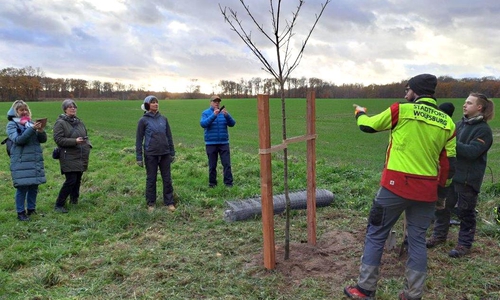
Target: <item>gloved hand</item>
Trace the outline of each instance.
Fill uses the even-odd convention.
[[[144,165],[143,166],[143,161],[137,161],[137,165],[142,168]]]
[[[176,157],[175,156],[171,156],[171,160],[170,163],[174,163]]]
[[[353,104],[353,107],[355,107],[355,113],[354,111],[355,116],[359,115],[357,114],[361,112],[365,113],[367,112],[367,108],[360,106],[356,104]]]

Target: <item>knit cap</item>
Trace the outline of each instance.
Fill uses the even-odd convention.
[[[436,76],[429,74],[421,74],[412,78],[408,81],[408,85],[411,90],[413,90],[414,93],[419,96],[428,95],[434,95],[437,84],[437,80]]]
[[[141,109],[145,111],[149,111],[150,107],[150,103],[152,100],[156,100],[158,103],[158,100],[156,96],[150,95],[144,99],[142,106],[141,104]]]
[[[449,102],[446,102],[439,105],[439,109],[445,113],[449,116],[452,117],[454,112],[455,108],[453,104]]]

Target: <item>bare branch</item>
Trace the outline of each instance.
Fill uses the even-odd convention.
[[[245,0],[239,0],[248,15],[256,27],[272,44],[275,48],[277,63],[276,68],[269,62],[263,53],[257,46],[252,38],[252,33],[246,31],[242,24],[242,20],[238,16],[236,12],[230,8],[228,13],[226,6],[223,9],[219,3],[220,10],[225,20],[229,23],[232,30],[237,33],[240,38],[261,62],[264,66],[263,70],[272,75],[278,82],[283,83],[288,79],[293,70],[297,68],[302,58],[306,45],[325,9],[332,0],[325,0],[325,3],[321,4],[321,10],[316,16],[313,24],[305,39],[301,44],[301,47],[294,59],[292,56],[292,38],[296,35],[293,31],[296,25],[299,13],[305,2],[304,0],[300,0],[294,12],[292,12],[292,19],[288,22],[287,20],[285,26],[281,31],[280,27],[281,9],[282,0],[278,0],[277,4],[273,4],[275,0],[269,0],[272,23],[272,34],[267,33],[264,26],[258,23],[251,11],[249,5],[246,5]]]
[[[241,22],[238,18],[236,12],[229,8],[229,15],[226,8],[223,9],[219,4],[219,7],[224,18],[230,25],[231,29],[236,33],[254,54],[260,60],[264,66],[263,70],[275,77],[277,76],[274,71],[272,66],[267,60],[264,55],[260,52],[258,48],[253,42],[251,37],[251,33],[247,33],[243,27]],[[235,22],[238,26],[236,28]]]
[[[324,4],[321,5],[321,9],[320,13],[316,15],[316,17],[315,21],[308,34],[305,40],[302,44],[301,51],[300,49],[299,53],[294,62],[290,67],[286,73],[287,74],[283,77],[286,79],[288,78],[290,74],[298,65],[303,55],[304,50],[307,43],[309,39],[324,11],[326,7],[331,1],[332,0],[326,0]]]

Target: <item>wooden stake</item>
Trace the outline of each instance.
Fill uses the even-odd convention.
[[[264,249],[264,266],[268,269],[274,269],[276,264],[275,249],[274,226],[274,210],[272,184],[272,176],[271,153],[260,153],[261,185],[262,216]],[[270,140],[270,128],[269,105],[269,95],[258,95],[258,111],[259,133],[259,145],[260,149],[269,149],[271,145]]]

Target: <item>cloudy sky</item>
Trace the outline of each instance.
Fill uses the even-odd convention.
[[[11,67],[18,68],[29,66],[42,69],[46,76],[57,78],[74,78],[131,84],[135,87],[158,91],[184,92],[194,78],[204,93],[218,92],[215,87],[220,80],[249,80],[253,77],[271,78],[263,69],[260,62],[224,20],[218,5],[236,10],[243,21],[243,26],[252,32],[252,37],[272,63],[276,56],[271,46],[248,19],[239,0],[2,0],[0,11],[0,69]],[[299,67],[292,72],[292,77],[315,77],[338,85],[343,83],[380,84],[402,81],[422,72],[457,78],[493,76],[500,77],[500,2],[496,0],[330,0],[307,45]],[[325,0],[306,0],[299,15],[293,40],[294,55],[313,23],[315,17]],[[257,20],[270,34],[271,28],[269,0],[245,0]],[[281,18],[290,20],[299,0],[284,0]]]

